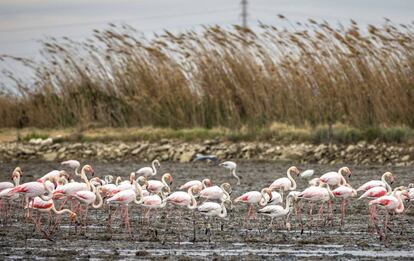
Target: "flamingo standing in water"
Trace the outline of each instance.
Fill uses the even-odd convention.
[[[134,181],[135,190],[131,189],[123,190],[117,193],[111,197],[106,200],[106,203],[110,205],[114,204],[115,205],[122,206],[123,208],[123,212],[124,212],[121,216],[125,225],[125,226],[129,232],[130,236],[131,235],[131,231],[129,219],[128,208],[129,203],[133,202],[138,205],[139,205],[143,203],[143,197],[141,188],[140,183],[139,185],[137,181]],[[112,221],[111,215],[112,217],[111,209],[109,209],[110,214],[108,220],[108,225],[111,229]],[[137,200],[137,199],[137,194],[138,192],[139,200]],[[116,208],[115,213],[117,210]]]
[[[215,186],[207,187],[200,191],[199,196],[206,199],[223,201],[230,200],[230,196],[229,193],[231,193],[231,187],[229,183],[223,183],[220,187],[216,185]]]
[[[326,183],[330,186],[335,187],[340,185],[344,185],[347,183],[343,175],[347,175],[350,178],[352,174],[351,170],[347,167],[342,167],[336,172],[333,171],[323,174],[319,179],[321,182]]]
[[[16,167],[12,173],[12,179],[14,183],[14,186],[0,190],[0,210],[4,215],[4,219],[6,223],[8,217],[11,210],[11,202],[17,199],[18,199],[19,195],[20,194],[16,193],[9,195],[9,192],[15,187],[19,186],[22,173],[21,169],[20,167]],[[11,183],[9,182],[1,182],[4,183]],[[3,208],[4,205],[7,206]],[[5,187],[7,186],[2,186]]]
[[[38,181],[25,183],[15,187],[8,192],[7,196],[13,196],[13,194],[17,193],[24,194],[25,196],[25,200],[26,204],[30,204],[31,202],[33,205],[33,201],[35,197],[39,197],[43,199],[44,200],[49,200],[51,195],[52,195],[52,191],[47,185],[47,181],[43,182],[43,183]],[[31,212],[29,207],[26,214],[27,217],[31,217]],[[44,195],[47,191],[48,193],[48,197],[44,196]],[[51,180],[51,182],[56,182],[55,180]]]
[[[177,191],[169,195],[165,200],[170,203],[180,206],[184,206],[191,210],[196,208],[197,206],[197,202],[194,196],[194,194],[198,194],[200,192],[200,188],[198,186],[195,186],[188,188],[188,192],[181,191]]]
[[[59,190],[55,190],[53,193],[53,197],[56,198],[60,198],[65,197],[65,199],[62,204],[60,208],[64,208],[63,207],[68,200],[72,199],[73,194],[79,191],[91,191],[91,186],[89,180],[86,175],[86,173],[90,173],[93,177],[94,173],[93,169],[90,165],[86,165],[82,167],[80,175],[84,182],[71,182],[61,186]]]
[[[310,219],[312,222],[312,217],[313,203],[316,202],[321,202],[321,205],[319,211],[319,215],[322,216],[323,214],[323,207],[325,202],[328,202],[328,207],[330,212],[330,216],[329,219],[331,218],[332,212],[332,205],[331,198],[335,197],[333,196],[329,187],[330,186],[325,183],[323,183],[319,185],[321,186],[311,186],[307,188],[303,191],[298,194],[297,197],[299,199],[306,200],[311,202],[310,207],[309,213]],[[327,185],[327,188],[326,188],[322,186]]]
[[[14,188],[15,186],[16,185],[11,182],[8,181],[4,182],[0,182],[0,192],[1,192],[6,189]],[[12,175],[12,180],[13,178],[13,174],[18,172],[20,177],[23,173],[20,167],[17,167],[13,170]]]
[[[87,215],[89,207],[90,206],[91,206],[95,209],[101,208],[103,204],[103,200],[100,193],[101,186],[95,187],[91,182],[91,185],[92,191],[78,191],[72,194],[73,198],[77,199],[81,204],[79,204],[79,207],[77,212],[79,216],[84,216],[84,221],[86,224]],[[82,205],[84,205],[84,209],[82,209]],[[95,201],[98,200],[98,202]]]
[[[280,178],[275,180],[269,187],[270,190],[274,190],[276,189],[280,190],[283,199],[283,195],[285,191],[291,190],[295,190],[297,186],[296,182],[295,181],[291,176],[292,174],[297,176],[301,173],[300,172],[294,165],[287,170],[287,177]]]
[[[341,226],[345,225],[344,224],[345,213],[346,207],[348,200],[348,198],[357,196],[357,191],[351,187],[352,186],[347,183],[345,185],[341,185],[336,188],[333,191],[332,189],[332,194],[337,198],[341,198]]]
[[[166,192],[164,191],[169,191],[169,188],[165,187],[164,187],[156,194],[155,194],[143,197],[143,201],[142,206],[147,209],[145,209],[144,215],[147,220],[149,220],[149,214],[151,209],[155,209],[164,208],[166,205],[167,201],[165,200],[165,196]]]
[[[236,172],[237,164],[235,162],[231,161],[226,161],[224,162],[219,164],[219,166],[223,166],[225,168],[230,170],[230,174],[237,179],[237,185],[240,185],[240,178],[237,174]]]
[[[205,215],[208,219],[208,225],[206,229],[206,235],[208,232],[211,237],[211,235],[210,230],[211,226],[209,217],[214,217],[225,218],[227,215],[227,210],[223,202],[220,204],[216,202],[204,202],[204,203],[199,206],[198,206],[197,210],[203,215]],[[223,230],[223,225],[221,227]]]
[[[38,181],[43,183],[44,182],[47,180],[53,180],[51,179],[57,180],[62,177],[69,178],[69,174],[66,171],[62,170],[54,170],[49,172],[37,180]]]
[[[40,197],[37,196],[30,202],[26,205],[26,208],[36,210],[40,212],[44,212],[48,213],[48,216],[49,224],[52,219],[52,215],[51,212],[52,212],[58,215],[61,215],[66,213],[69,214],[69,218],[72,220],[76,220],[77,214],[69,209],[57,210],[52,199],[45,200]],[[42,230],[41,225],[41,215],[39,214],[37,220],[33,220],[37,229],[41,232],[44,232],[46,237],[50,237]],[[58,222],[56,221],[55,227],[59,226],[58,225]],[[49,229],[50,234],[53,230],[54,229]]]
[[[371,200],[377,198],[384,196],[392,192],[392,189],[390,185],[394,182],[394,175],[390,172],[386,172],[382,175],[381,180],[372,180],[365,183],[358,188],[357,191],[364,191],[364,193],[360,196],[358,200],[366,198]],[[370,223],[376,227],[376,204],[371,204],[373,205],[369,205],[369,213]]]
[[[161,181],[157,180],[150,180],[147,182],[146,189],[148,192],[156,194],[161,192],[165,189],[162,188],[165,188],[167,194],[171,193],[170,192],[170,185],[172,184],[173,180],[173,178],[171,174],[169,173],[165,173],[162,177]]]
[[[147,178],[151,176],[155,176],[157,173],[157,169],[155,165],[155,163],[159,167],[161,166],[160,162],[157,160],[153,160],[152,163],[152,167],[146,167],[140,168],[140,169],[136,171],[136,174],[143,176],[145,176]]]
[[[399,214],[403,212],[404,210],[404,205],[402,201],[402,197],[408,198],[409,196],[408,191],[404,190],[400,191],[401,190],[397,190],[392,193],[392,195],[386,195],[373,200],[369,202],[369,205],[376,205],[380,206],[386,210],[386,215],[384,223],[384,235],[386,235],[388,227],[389,211],[393,211],[395,213]]]
[[[269,188],[265,188],[261,190],[261,192],[257,191],[253,191],[247,192],[242,195],[234,200],[235,203],[239,202],[246,203],[248,206],[248,212],[246,218],[248,217],[251,218],[255,218],[255,215],[253,211],[253,205],[257,204],[260,206],[264,206],[266,205],[268,200],[267,199],[265,195],[266,193],[268,196],[269,200],[271,200],[272,194],[271,195],[271,190]]]
[[[202,181],[196,180],[192,180],[187,182],[181,186],[180,185],[180,190],[187,190],[192,187],[196,186],[200,188],[200,190],[205,189],[203,188],[211,187],[212,185],[212,183],[210,179],[203,179]]]
[[[293,196],[288,196],[286,199],[286,203],[285,208],[279,205],[268,205],[263,208],[258,210],[258,213],[266,215],[270,217],[271,217],[271,221],[270,226],[272,226],[273,220],[274,218],[283,217],[287,217],[290,212],[291,205],[292,199],[293,201]],[[286,222],[286,226],[289,231],[290,229],[290,224],[287,219]]]
[[[382,175],[381,180],[372,180],[367,182],[360,186],[357,190],[357,192],[362,191],[366,191],[374,187],[383,187],[388,189],[389,185],[393,183],[395,179],[393,174],[390,172],[386,172]]]

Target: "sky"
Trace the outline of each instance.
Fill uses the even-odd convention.
[[[241,0],[134,0],[18,0],[0,0],[0,54],[7,54],[31,58],[35,57],[40,47],[39,40],[49,36],[58,37],[66,36],[78,40],[88,37],[93,29],[105,28],[109,22],[128,23],[146,34],[150,34],[166,29],[174,31],[199,28],[202,24],[218,24],[224,26],[241,23]],[[351,18],[362,24],[382,24],[384,16],[398,23],[411,23],[414,19],[414,0],[248,0],[248,22],[250,26],[254,26],[259,20],[267,24],[279,25],[284,22],[276,19],[276,14],[282,14],[295,21],[303,21],[309,18],[325,20],[333,24],[339,22],[347,23]]]

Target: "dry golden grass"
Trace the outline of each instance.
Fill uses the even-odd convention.
[[[44,59],[41,63],[20,59],[22,63],[36,72],[36,83],[29,89],[24,82],[11,72],[10,76],[18,86],[18,93],[4,93],[0,95],[0,127],[18,127],[57,128],[76,127],[82,129],[90,127],[141,127],[150,126],[175,129],[182,128],[206,128],[223,127],[238,131],[245,125],[250,133],[257,133],[258,129],[271,129],[273,121],[300,127],[315,128],[320,125],[340,123],[360,129],[400,126],[414,127],[414,42],[412,25],[395,25],[389,21],[381,27],[370,26],[362,29],[354,22],[348,27],[333,28],[328,24],[309,20],[308,24],[296,27],[296,31],[283,30],[267,25],[261,25],[261,29],[255,32],[235,26],[231,29],[224,29],[217,26],[207,27],[201,32],[190,31],[178,34],[167,32],[150,39],[142,38],[132,27],[113,25],[102,31],[95,30],[93,38],[83,42],[75,42],[70,39],[58,41],[51,39],[44,42],[42,54]],[[294,136],[303,136],[303,132],[298,128]],[[9,57],[1,59],[18,59]]]

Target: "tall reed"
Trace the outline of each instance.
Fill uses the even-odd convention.
[[[17,127],[22,126],[51,127],[86,126],[93,124],[104,126],[149,126],[179,128],[198,127],[218,127],[265,126],[277,121],[298,126],[341,123],[360,128],[384,126],[404,125],[414,127],[414,37],[412,25],[395,25],[390,20],[380,27],[370,26],[361,29],[354,20],[349,26],[333,27],[326,22],[320,23],[310,19],[308,23],[297,26],[295,30],[279,29],[273,26],[261,24],[259,29],[254,31],[236,26],[230,29],[217,26],[206,27],[201,31],[189,31],[174,34],[168,31],[150,38],[145,38],[131,26],[110,24],[106,30],[94,30],[92,38],[78,43],[66,37],[62,40],[48,39],[44,41],[41,62],[3,56],[1,60],[16,59],[35,72],[35,83],[29,87],[25,81],[16,74],[10,73],[9,77],[15,82],[18,92],[3,92],[0,96],[0,127]]]

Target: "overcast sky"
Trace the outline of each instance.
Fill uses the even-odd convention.
[[[241,23],[240,10],[240,0],[134,0],[25,0],[0,0],[0,54],[11,54],[26,57],[33,57],[39,48],[39,44],[35,41],[48,36],[62,37],[67,36],[77,39],[81,39],[89,35],[92,29],[105,27],[108,22],[126,22],[147,33],[156,32],[163,29],[178,30],[193,29],[203,24],[218,24],[223,26]],[[383,17],[387,17],[398,23],[409,23],[413,21],[414,7],[414,0],[253,0],[249,0],[248,10],[249,16],[249,24],[254,25],[259,20],[265,23],[280,25],[280,21],[275,18],[280,12],[292,20],[302,21],[308,18],[324,19],[331,23],[348,22],[351,18],[362,24],[379,24],[383,22]]]

